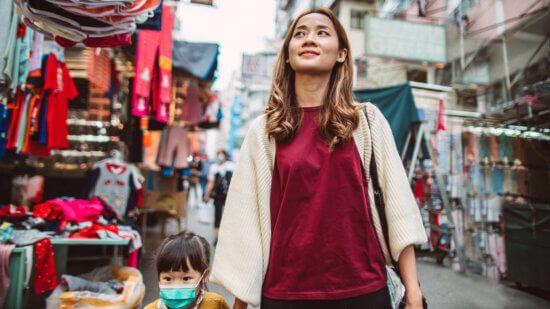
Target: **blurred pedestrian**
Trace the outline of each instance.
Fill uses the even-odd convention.
[[[203,162],[198,155],[195,155],[189,164],[189,187],[188,200],[193,202],[192,207],[198,207],[200,203],[203,199],[203,192],[201,184],[200,185],[202,170],[202,166]]]
[[[234,163],[229,158],[228,153],[224,150],[219,150],[216,159],[215,163],[211,165],[208,174],[208,182],[204,198],[205,203],[208,203],[211,197],[213,199],[215,211],[214,222],[214,234],[215,238],[214,245],[216,245],[218,237],[220,224],[231,180],[234,170]]]
[[[275,64],[271,91],[266,112],[252,123],[243,143],[228,196],[211,278],[237,297],[234,308],[246,308],[248,304],[264,308],[391,308],[385,264],[390,262],[391,256],[398,260],[406,292],[407,308],[422,308],[422,297],[418,282],[413,244],[425,243],[426,236],[420,214],[411,190],[388,123],[380,111],[372,104],[359,104],[353,100],[353,63],[348,38],[341,24],[329,9],[313,9],[300,15],[290,26]],[[371,153],[376,159],[378,177],[384,196],[391,255],[387,249],[374,199],[370,176]]]

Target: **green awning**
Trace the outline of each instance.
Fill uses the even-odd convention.
[[[388,121],[392,130],[399,153],[401,153],[406,141],[407,136],[411,129],[412,124],[421,121],[413,97],[411,87],[409,83],[399,85],[381,88],[358,90],[354,91],[355,96],[357,101],[362,102],[370,102],[376,105],[384,115]],[[427,152],[425,156],[430,156]]]

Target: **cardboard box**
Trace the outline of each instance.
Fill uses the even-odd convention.
[[[165,212],[178,218],[184,217],[186,214],[187,200],[187,191],[178,191],[178,177],[174,176],[170,177],[163,177],[157,172],[150,171],[145,173],[146,182],[144,187],[143,208],[149,209],[153,209],[158,211]]]

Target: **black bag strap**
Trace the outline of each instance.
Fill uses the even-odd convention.
[[[397,274],[401,279],[401,275],[398,263],[393,259],[391,251],[387,221],[385,213],[385,205],[383,196],[383,192],[380,187],[376,166],[376,161],[374,151],[374,145],[371,133],[371,158],[369,166],[370,171],[369,175],[372,179],[374,195],[375,205],[379,216],[383,234],[391,261],[391,262]],[[369,122],[367,109],[365,108],[364,112],[369,128],[369,135],[371,131],[372,133],[370,122]],[[423,308],[426,309],[428,308],[427,299],[422,295],[422,300]],[[406,303],[402,302],[398,308],[405,308]]]
[[[387,249],[391,259],[393,265],[398,271],[398,266],[395,262],[392,256],[390,244],[389,234],[387,220],[385,212],[385,204],[384,200],[383,193],[380,186],[378,177],[376,161],[374,150],[374,146],[372,137],[371,133],[371,156],[369,168],[370,172],[369,175],[372,181],[373,185],[373,192],[375,204],[380,220],[381,225],[384,239],[386,244]],[[369,128],[369,135],[371,131],[372,133],[372,128],[368,118],[367,108],[365,108],[364,112]]]

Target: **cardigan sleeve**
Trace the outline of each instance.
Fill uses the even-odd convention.
[[[410,183],[408,181],[402,161],[396,147],[392,132],[387,120],[376,106],[371,105],[373,117],[372,135],[374,148],[374,154],[376,157],[378,176],[385,203],[385,209],[388,227],[391,255],[397,261],[403,249],[408,246],[413,244],[418,245],[426,242],[427,238],[423,224],[419,208],[412,192]]]
[[[222,286],[236,297],[254,306],[258,306],[260,302],[263,277],[263,262],[258,193],[259,187],[256,158],[259,148],[258,133],[251,127],[241,147],[240,154],[230,185],[226,202],[213,264],[211,280]]]

